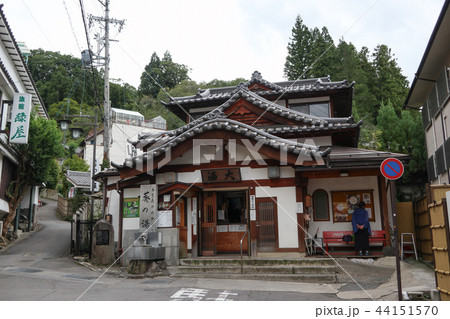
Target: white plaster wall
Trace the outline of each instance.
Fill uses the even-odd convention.
[[[315,221],[311,219],[309,228],[308,230],[309,234],[313,236],[316,232],[317,228],[319,228],[318,236],[322,237],[323,230],[327,231],[331,230],[336,231],[351,231],[352,227],[351,222],[341,222],[333,223],[332,207],[332,201],[331,192],[334,191],[373,190],[373,196],[375,216],[375,221],[370,223],[372,230],[382,230],[379,197],[377,177],[363,176],[365,177],[351,177],[329,178],[309,179],[307,193],[312,195],[315,190],[320,189],[327,191],[330,216],[330,221]]]
[[[294,186],[290,187],[256,187],[255,192],[256,198],[272,197],[277,199],[278,230],[279,248],[298,248],[298,238],[296,208],[296,190]]]
[[[178,181],[181,182],[190,184],[193,183],[202,183],[201,172],[200,170],[197,170],[193,172],[182,172],[178,173]]]

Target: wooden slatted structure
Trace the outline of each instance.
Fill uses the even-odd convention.
[[[450,242],[449,219],[446,198],[442,200],[428,205],[430,216],[430,227],[432,235],[432,249],[434,257],[435,270],[437,290],[440,292],[441,301],[450,301],[450,256],[449,252]]]
[[[259,198],[256,203],[257,207],[257,216],[258,238],[258,248],[262,249],[267,248],[273,248],[278,246],[277,243],[278,234],[277,233],[277,218],[276,205],[275,201],[271,198]]]
[[[203,202],[203,210],[201,218],[201,252],[202,256],[211,256],[216,254],[216,223],[217,225],[216,216],[216,199],[215,192],[205,192]]]
[[[416,238],[417,250],[418,255],[421,259],[432,263],[433,261],[432,245],[428,206],[427,201],[427,197],[425,197],[415,202],[414,203],[414,221]]]

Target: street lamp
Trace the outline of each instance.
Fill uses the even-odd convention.
[[[95,175],[96,153],[96,145],[97,131],[98,123],[97,125],[98,115],[98,111],[96,107],[94,116],[86,115],[63,115],[63,119],[58,121],[60,124],[61,130],[66,131],[68,128],[71,121],[67,118],[75,118],[92,119],[95,121],[92,123],[76,123],[77,125],[86,126],[94,126],[94,138],[93,153],[91,171],[91,186],[90,190],[91,194],[90,213],[90,248],[89,255],[92,259],[92,248],[93,230],[94,198],[95,184],[93,180],[93,176]],[[71,129],[73,138],[76,139],[80,137],[81,129],[75,127]]]
[[[72,136],[74,139],[78,139],[80,137],[82,129],[81,131],[81,128],[73,127],[75,128],[71,128]]]

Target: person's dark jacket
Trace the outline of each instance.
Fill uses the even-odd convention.
[[[352,219],[353,233],[357,233],[358,229],[357,225],[363,225],[365,226],[363,227],[368,229],[369,237],[371,233],[370,223],[369,222],[368,213],[365,209],[361,208],[359,208],[354,211],[352,215]]]

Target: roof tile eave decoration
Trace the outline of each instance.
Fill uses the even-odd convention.
[[[329,150],[321,151],[318,146],[301,143],[281,138],[244,123],[223,117],[223,113],[217,113],[206,121],[198,123],[192,126],[188,125],[179,129],[169,132],[169,138],[162,143],[144,153],[134,157],[127,158],[122,165],[113,165],[117,168],[130,167],[135,163],[144,161],[148,157],[156,157],[162,154],[169,147],[174,147],[188,139],[192,138],[196,135],[206,131],[217,129],[221,129],[235,132],[256,141],[263,141],[264,145],[269,146],[275,149],[285,149],[290,153],[296,154],[315,155],[323,156],[329,152]]]
[[[36,84],[32,78],[31,73],[24,60],[21,53],[18,45],[10,27],[3,11],[3,4],[0,4],[0,29],[5,28],[7,32],[1,32],[2,42],[5,35],[8,37],[8,41],[14,43],[14,48],[8,48],[7,50],[9,55],[17,55],[20,57],[20,61],[16,59],[13,60],[14,65],[17,69],[22,68],[27,72],[18,72],[21,79],[25,86],[27,86],[27,82],[31,82],[32,92],[32,99],[35,105],[39,105],[39,114],[42,114],[44,117],[49,118],[47,110],[39,93]],[[17,86],[13,85],[13,88],[18,92]]]
[[[230,87],[207,89],[199,89],[199,93],[195,95],[171,98],[170,102],[163,102],[164,105],[169,106],[174,106],[179,104],[196,103],[204,101],[229,99],[228,98],[232,97],[232,92],[241,85],[248,87],[254,84],[260,84],[270,89],[271,90],[259,90],[254,92],[260,95],[269,95],[287,93],[312,92],[328,90],[345,89],[351,88],[355,85],[355,81],[349,84],[347,80],[337,81],[331,82],[330,77],[306,79],[301,79],[293,81],[271,82],[263,79],[260,72],[255,71],[252,76],[251,80],[245,82],[241,82],[237,87]]]

